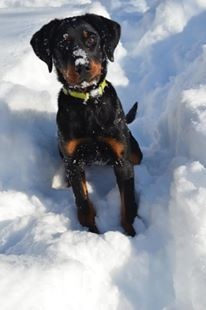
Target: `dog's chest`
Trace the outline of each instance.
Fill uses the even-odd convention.
[[[87,103],[89,104],[70,105],[64,110],[59,112],[57,120],[59,129],[65,138],[70,138],[70,136],[81,137],[91,137],[95,135],[100,135],[105,134],[110,132],[115,125],[116,113],[115,107],[112,107],[112,105],[107,103],[95,104],[97,103]]]
[[[90,135],[98,134],[109,131],[113,125],[115,117],[115,111],[111,110],[111,106],[104,104],[99,105],[97,104],[89,105],[89,106],[85,108],[83,116],[84,120],[83,122],[84,124],[84,130],[86,130],[87,134]]]

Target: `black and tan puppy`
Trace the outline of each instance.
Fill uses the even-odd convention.
[[[59,145],[60,153],[64,161],[68,185],[72,185],[78,212],[78,217],[81,225],[88,227],[89,231],[98,233],[95,221],[95,209],[88,195],[85,176],[85,165],[101,162],[113,165],[121,197],[121,223],[126,232],[132,236],[136,235],[132,225],[138,210],[138,206],[135,200],[134,175],[133,165],[141,163],[142,154],[138,144],[126,125],[134,119],[136,112],[136,106],[125,116],[119,99],[111,83],[105,80],[108,60],[113,61],[113,55],[120,38],[120,25],[112,20],[93,14],[86,15],[62,19],[56,19],[43,26],[31,39],[31,44],[37,56],[48,65],[50,73],[54,64],[58,78],[63,85],[58,98],[58,105],[57,122],[59,133]]]

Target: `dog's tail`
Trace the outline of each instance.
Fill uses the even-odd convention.
[[[126,123],[129,124],[133,122],[136,117],[138,106],[138,102],[135,102],[135,103],[126,115]]]

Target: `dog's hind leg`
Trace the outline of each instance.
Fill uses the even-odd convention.
[[[140,165],[141,161],[142,161],[143,155],[139,145],[135,138],[133,136],[131,132],[129,132],[130,151],[129,160],[130,158],[130,160],[133,165]]]

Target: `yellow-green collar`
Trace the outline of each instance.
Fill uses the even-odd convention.
[[[108,86],[107,81],[105,80],[103,80],[99,85],[97,89],[92,90],[89,92],[82,92],[74,91],[69,89],[67,90],[64,86],[62,89],[65,95],[69,95],[75,98],[81,99],[81,100],[85,101],[85,102],[91,98],[98,97],[98,96],[102,96],[104,91],[105,87]]]

